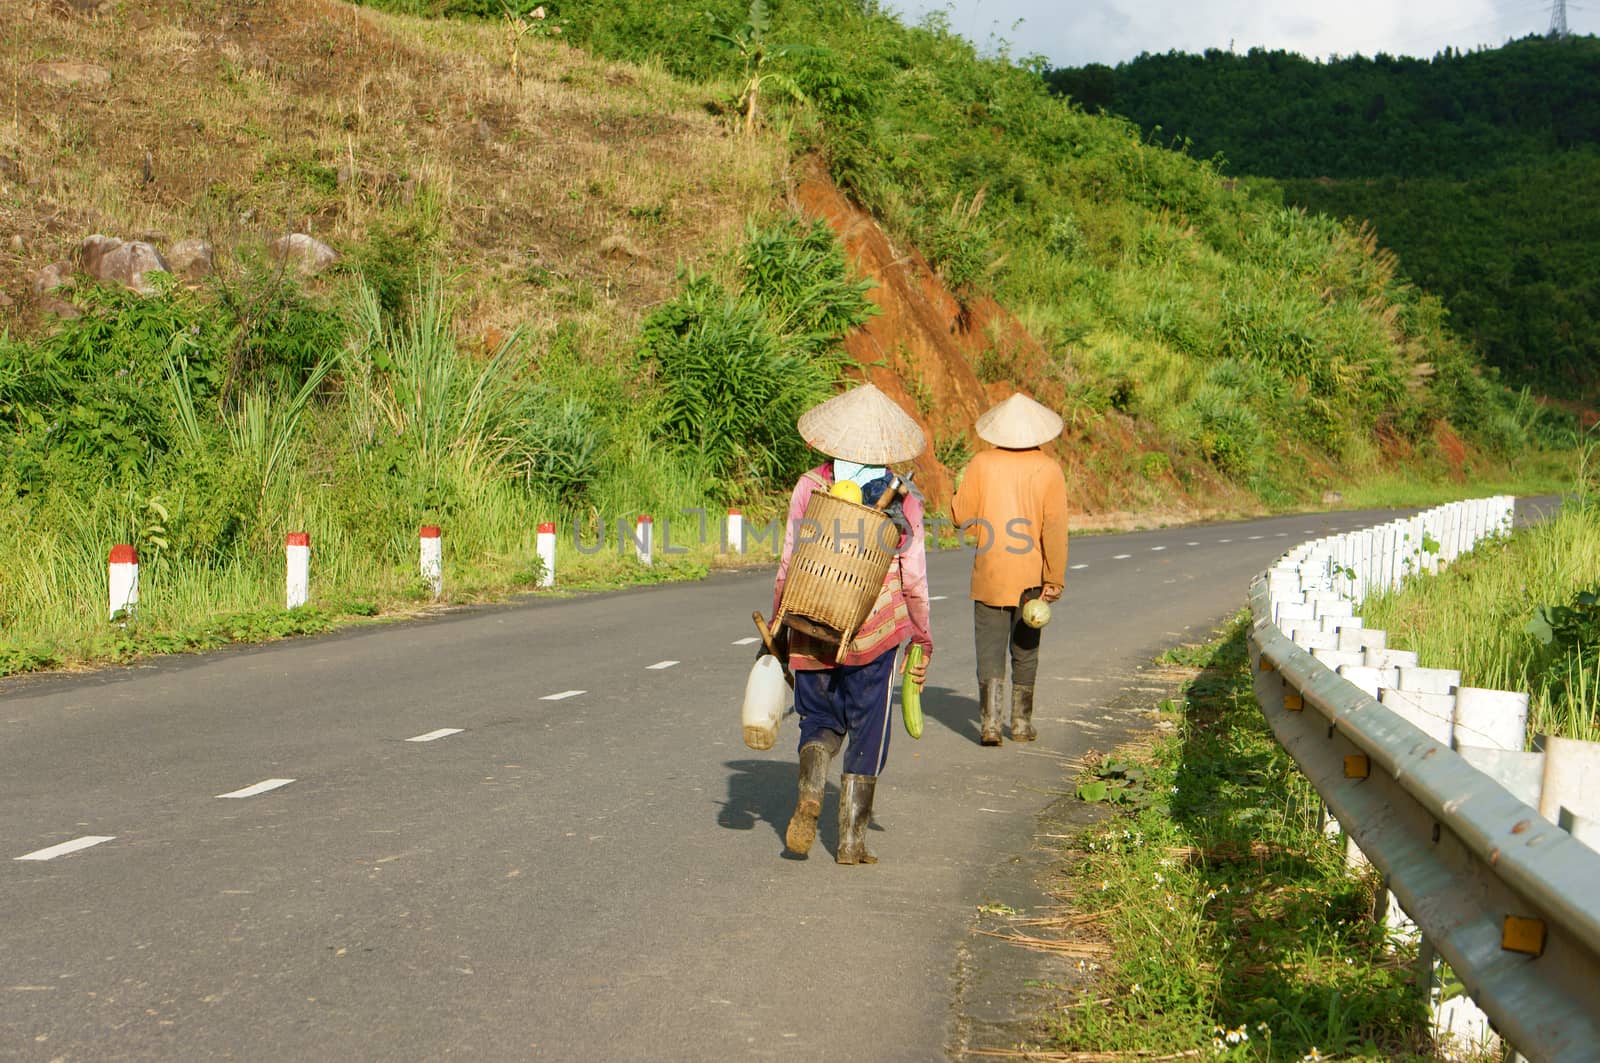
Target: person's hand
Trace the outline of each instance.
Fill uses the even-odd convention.
[[[913,681],[920,687],[924,684],[928,668],[932,655],[932,646],[922,646],[923,652],[921,661],[915,666],[909,666],[909,654],[902,659],[900,670],[902,674],[909,674]]]
[[[1045,584],[1041,596],[1043,601],[1047,603],[1053,603],[1060,599],[1063,591],[1062,587],[1058,585]]]

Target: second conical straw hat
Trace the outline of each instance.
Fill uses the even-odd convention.
[[[834,458],[871,465],[909,461],[921,454],[926,445],[926,436],[915,420],[872,384],[867,382],[807,410],[798,420],[797,428],[803,439],[814,448]]]
[[[1011,449],[1026,449],[1040,446],[1058,436],[1063,428],[1063,419],[1050,409],[1021,393],[1016,393],[985,413],[977,420],[976,433],[980,438],[996,446]]]

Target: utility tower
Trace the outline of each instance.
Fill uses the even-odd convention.
[[[1567,5],[1566,0],[1554,0],[1552,8],[1551,20],[1548,35],[1553,38],[1560,39],[1566,38],[1569,34],[1567,18]]]

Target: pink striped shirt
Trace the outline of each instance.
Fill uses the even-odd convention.
[[[864,664],[898,648],[909,634],[911,642],[922,645],[931,658],[933,647],[929,617],[929,601],[922,502],[913,495],[906,496],[902,509],[911,527],[909,539],[903,535],[896,558],[889,569],[874,608],[838,661],[834,661],[833,647],[791,628],[789,632],[790,666],[792,670],[813,670]],[[832,464],[827,462],[802,476],[792,493],[782,553],[775,581],[772,616],[777,614],[795,546],[796,531],[803,519],[812,493],[830,488],[832,481]]]

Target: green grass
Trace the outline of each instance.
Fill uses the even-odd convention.
[[[1579,594],[1600,590],[1600,510],[1569,503],[1554,520],[1483,545],[1438,575],[1419,577],[1400,591],[1367,599],[1361,609],[1366,626],[1387,630],[1389,646],[1416,651],[1423,666],[1460,669],[1464,685],[1530,693],[1529,733],[1600,741],[1600,662],[1595,658],[1600,632],[1579,630],[1577,644],[1544,646],[1528,628],[1539,609],[1572,608]]]
[[[1454,501],[1504,494],[1525,497],[1539,495],[1558,495],[1569,489],[1572,482],[1570,454],[1533,455],[1511,476],[1500,475],[1456,483],[1448,478],[1429,477],[1423,470],[1403,468],[1375,472],[1334,488],[1342,497],[1337,508],[1354,509],[1385,509],[1435,506]]]
[[[1254,699],[1244,646],[1248,620],[1240,615],[1215,643],[1173,652],[1163,663],[1192,671],[1179,698],[1162,704],[1166,732],[1092,763],[1079,779],[1079,796],[1112,803],[1119,811],[1110,821],[1087,830],[1068,851],[1074,908],[1092,916],[1111,947],[1103,963],[1080,965],[1091,981],[1048,1019],[1048,1049],[1171,1058],[1187,1052],[1220,1059],[1299,1060],[1310,1058],[1434,1059],[1423,1002],[1405,966],[1414,956],[1388,949],[1382,929],[1370,919],[1378,879],[1346,869],[1341,852],[1318,828],[1318,797],[1268,730]]]
[[[33,346],[5,340],[15,371],[0,382],[0,413],[19,428],[0,465],[0,674],[105,662],[314,631],[376,615],[410,615],[433,604],[418,575],[418,526],[436,523],[445,533],[444,603],[497,600],[538,585],[537,525],[558,523],[557,580],[567,590],[692,578],[731,560],[718,553],[719,493],[741,504],[753,525],[765,524],[782,504],[757,478],[713,486],[699,457],[663,441],[649,401],[627,401],[624,371],[594,366],[556,336],[508,336],[482,354],[464,342],[438,280],[418,283],[408,316],[387,316],[371,287],[359,286],[350,305],[321,319],[342,325],[349,340],[316,366],[277,363],[288,383],[273,389],[257,371],[228,394],[225,311],[178,291],[145,300],[112,296],[100,310]],[[135,545],[141,558],[140,606],[126,625],[107,622],[107,555],[118,542]],[[312,543],[311,612],[283,613],[285,534],[308,531]],[[616,523],[643,513],[657,520],[656,566],[646,569],[619,547]],[[99,404],[101,377],[120,382],[142,430],[131,432],[128,413]],[[581,551],[571,532],[603,517],[609,529],[606,551]],[[831,334],[812,323],[806,342],[823,347]],[[705,537],[694,509],[709,510]]]

